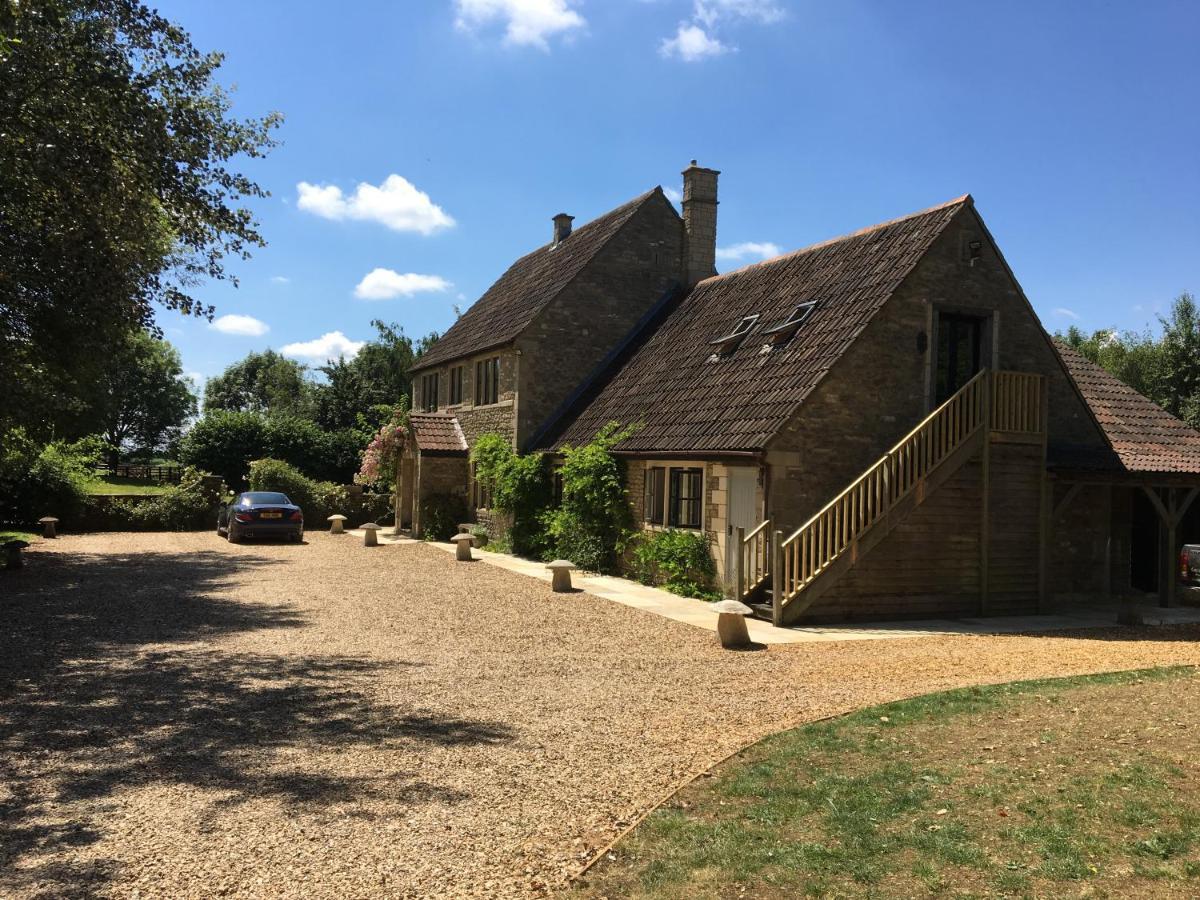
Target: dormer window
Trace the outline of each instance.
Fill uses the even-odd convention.
[[[729,353],[738,347],[759,319],[759,314],[753,314],[742,318],[731,332],[710,342],[711,346],[716,347],[719,354]]]
[[[817,305],[817,301],[808,301],[797,306],[784,322],[764,331],[764,335],[773,344],[783,343],[790,339],[804,322],[811,316]]]

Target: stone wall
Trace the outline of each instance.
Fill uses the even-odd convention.
[[[681,279],[682,253],[682,223],[670,203],[659,193],[645,204],[585,269],[539,314],[516,343],[520,356],[517,442],[523,450],[569,397],[594,373],[607,355],[627,338],[644,315]]]
[[[726,570],[726,550],[728,535],[727,503],[728,467],[722,462],[633,458],[627,461],[626,483],[632,519],[635,528],[649,532],[667,527],[646,523],[645,498],[645,474],[648,467],[654,466],[690,468],[702,468],[703,474],[702,530],[707,539],[718,570],[718,583],[723,583],[733,577]],[[761,506],[761,492],[757,502]]]
[[[799,526],[879,458],[922,419],[933,406],[932,372],[936,343],[932,328],[938,309],[991,315],[993,339],[987,342],[994,358],[984,361],[999,368],[1041,373],[1048,376],[1052,441],[1100,447],[1104,442],[1048,343],[1040,325],[999,258],[986,240],[973,264],[966,258],[962,247],[982,234],[982,224],[972,209],[963,209],[923,260],[844,356],[838,361],[768,448],[767,460],[770,466],[769,511],[785,534]],[[803,328],[794,339],[804,340]]]
[[[515,419],[519,358],[511,347],[474,355],[437,369],[439,390],[438,411],[453,414],[457,417],[470,446],[480,434],[494,432],[512,438],[515,433]],[[500,360],[500,373],[496,404],[475,405],[476,363],[498,356]],[[463,403],[449,405],[449,372],[457,366],[463,366]],[[418,377],[414,384],[414,409],[421,410],[424,405],[422,378]]]

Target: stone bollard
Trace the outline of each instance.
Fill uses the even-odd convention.
[[[344,522],[347,518],[345,515],[335,514],[326,519],[331,523],[330,533],[338,535],[344,534]]]
[[[731,649],[745,648],[751,645],[746,622],[746,617],[754,611],[750,607],[736,600],[722,600],[713,604],[713,608],[718,614],[717,633],[721,644],[724,648]]]
[[[560,593],[571,592],[572,588],[571,572],[577,568],[572,562],[560,559],[547,564],[547,568],[552,572],[552,591]]]
[[[29,546],[27,542],[18,539],[14,539],[4,543],[2,546],[5,552],[5,568],[9,570],[22,568],[24,564],[22,551]]]
[[[461,533],[452,537],[451,541],[455,543],[456,547],[456,561],[472,561],[473,557],[471,551],[474,541],[474,536],[468,533]]]
[[[470,533],[473,527],[475,527],[473,523],[458,523],[457,528],[459,533]]]
[[[39,524],[43,525],[43,538],[56,538],[56,525],[59,521],[56,517],[47,516],[39,519]]]
[[[374,522],[369,522],[359,527],[364,531],[364,546],[369,547],[378,546],[378,540],[377,533],[382,527]]]

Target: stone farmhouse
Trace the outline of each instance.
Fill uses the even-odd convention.
[[[524,453],[586,442],[609,420],[641,427],[616,450],[627,462],[630,503],[644,529],[690,528],[707,534],[726,589],[775,622],[1027,613],[1070,598],[1158,592],[1164,604],[1174,603],[1178,547],[1200,536],[1200,434],[1048,336],[969,196],[721,275],[715,269],[719,173],[693,163],[683,173],[682,217],[658,187],[574,230],[568,214],[554,216],[552,241],[515,262],[419,362],[415,374],[411,448],[403,463],[402,522],[420,532],[420,500],[435,493],[461,493],[477,517],[487,517],[488,492],[473,481],[468,450],[480,434],[499,431]]]

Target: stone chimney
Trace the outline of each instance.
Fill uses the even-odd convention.
[[[564,213],[560,213],[553,217],[553,245],[556,246],[570,235],[572,231],[572,227],[573,217]]]
[[[682,173],[684,181],[683,202],[685,275],[689,286],[716,273],[715,262],[717,210],[718,202],[718,171],[698,166],[696,160],[692,160],[689,166]]]

